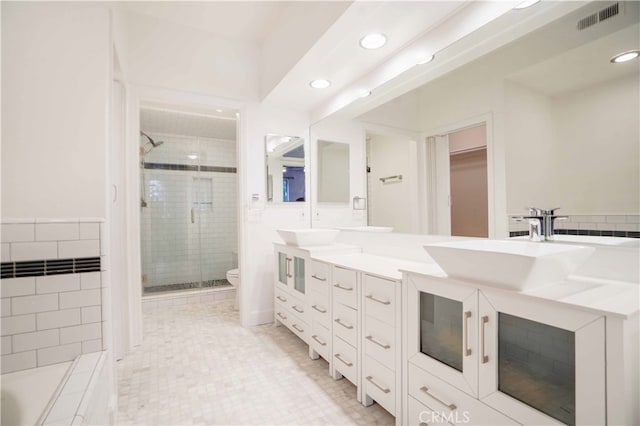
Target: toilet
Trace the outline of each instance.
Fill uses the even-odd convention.
[[[235,302],[234,309],[238,310],[238,287],[240,283],[239,273],[239,269],[234,269],[227,271],[226,276],[227,280],[236,290]]]

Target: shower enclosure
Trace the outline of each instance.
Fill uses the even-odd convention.
[[[142,109],[141,114],[140,157],[141,258],[143,295],[156,294],[161,292],[203,288],[227,285],[226,272],[237,267],[236,178],[236,156],[235,123],[216,122],[214,118]]]

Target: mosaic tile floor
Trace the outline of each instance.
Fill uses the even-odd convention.
[[[373,425],[378,424],[394,424],[394,418],[377,404],[365,408],[355,400],[356,388],[345,379],[335,381],[328,375],[328,364],[323,360],[314,361],[308,358],[308,347],[284,327],[266,325],[246,329],[240,326],[237,311],[233,311],[233,300],[214,303],[203,303],[147,309],[144,314],[144,343],[118,363],[118,386],[119,402],[118,425],[131,424],[177,425],[198,424],[284,424],[297,425],[330,424],[340,425],[353,424]]]

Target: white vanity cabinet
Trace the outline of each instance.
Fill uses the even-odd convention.
[[[311,315],[309,311],[307,300],[305,271],[308,255],[305,251],[293,247],[276,244],[275,248],[276,272],[275,276],[274,303],[274,317],[276,325],[283,324],[308,344],[311,334]]]
[[[359,311],[360,307],[360,280],[356,271],[338,266],[332,265],[331,277],[332,323],[332,351],[331,374],[334,379],[338,379],[344,376],[358,388],[357,399],[361,402],[361,365],[360,360],[361,356]]]
[[[550,301],[446,278],[433,277],[405,272],[404,280],[406,292],[404,297],[405,317],[407,334],[405,343],[407,364],[404,407],[420,404],[428,411],[437,414],[451,424],[606,424],[605,368],[605,320],[603,315]],[[414,415],[407,410],[406,424],[415,422]]]
[[[402,369],[401,350],[401,281],[383,278],[362,272],[362,297],[363,323],[362,330],[363,342],[362,373],[363,403],[368,406],[375,401],[392,414],[400,421],[401,415],[401,373]]]
[[[308,305],[311,315],[311,332],[309,344],[312,349],[311,354],[312,359],[316,359],[320,356],[326,360],[331,364],[331,343],[332,338],[331,333],[331,304],[330,275],[330,265],[311,259],[309,263],[308,296]]]

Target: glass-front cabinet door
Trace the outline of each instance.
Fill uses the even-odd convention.
[[[461,390],[473,396],[477,396],[478,365],[476,360],[477,342],[477,289],[471,287],[452,285],[452,280],[442,281],[442,280],[410,276],[408,283],[408,354],[410,362],[435,375]]]
[[[304,258],[301,258],[294,255],[293,260],[293,266],[294,272],[293,277],[294,283],[294,289],[300,293],[305,294],[305,262]]]
[[[283,285],[281,286],[288,287],[289,278],[290,262],[289,257],[287,253],[281,251],[277,251],[277,259],[278,265],[277,263],[278,273],[278,284]]]
[[[559,305],[521,298],[503,293],[482,290],[479,295],[480,335],[480,369],[479,376],[481,400],[521,423],[528,424],[605,424],[605,353],[604,318],[592,313],[568,309]]]

